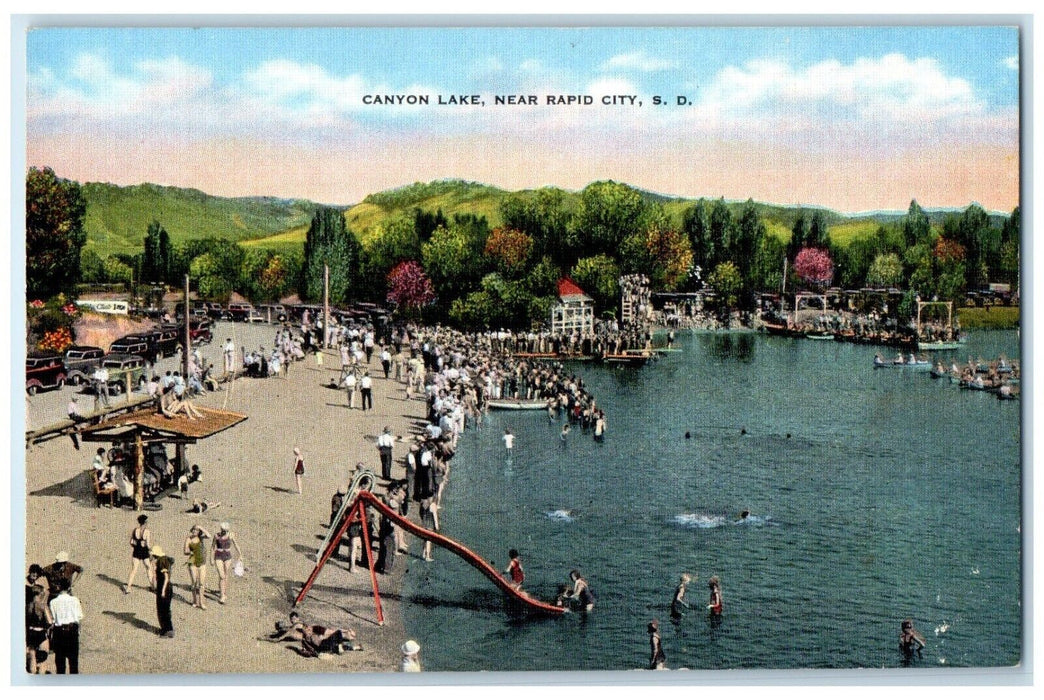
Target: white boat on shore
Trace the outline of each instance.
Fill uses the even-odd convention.
[[[498,410],[539,410],[546,409],[548,403],[544,400],[497,399],[492,399],[487,402],[488,408]]]

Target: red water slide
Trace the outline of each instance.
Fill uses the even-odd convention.
[[[343,518],[334,537],[329,538],[329,542],[318,558],[317,564],[295,600],[295,606],[304,598],[322,568],[338,545],[350,522],[361,517],[365,523],[365,507],[372,507],[408,532],[454,553],[479,571],[510,598],[527,607],[530,611],[542,614],[561,615],[566,609],[534,598],[523,591],[517,590],[487,562],[465,546],[434,531],[426,529],[395,512],[369,491],[360,490],[348,510],[348,516]],[[377,609],[378,621],[384,623],[367,526],[363,528],[364,549],[371,575]]]

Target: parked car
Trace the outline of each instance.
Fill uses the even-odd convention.
[[[248,303],[233,302],[228,304],[227,311],[230,318],[234,321],[245,321],[250,314],[250,313],[255,311],[254,307]]]
[[[99,365],[106,353],[101,347],[74,345],[67,349],[64,356],[64,361],[66,372],[66,380],[71,384],[76,386],[89,382],[94,371]]]
[[[31,396],[35,395],[40,389],[55,388],[60,388],[64,386],[66,379],[66,373],[62,356],[55,354],[37,354],[26,357],[26,391]]]
[[[281,304],[263,304],[256,308],[258,312],[267,320],[270,318],[272,322],[277,322],[282,323],[288,320],[288,313],[286,307]]]
[[[213,336],[211,321],[207,318],[199,319],[195,319],[190,320],[189,327],[190,340],[193,345],[197,345],[212,342]],[[185,326],[181,323],[176,330],[177,338],[178,342],[176,348],[180,349],[185,330]]]
[[[145,360],[142,356],[118,353],[108,355],[101,361],[101,366],[109,372],[109,379],[107,385],[110,394],[120,394],[124,392],[127,386],[128,372],[130,372],[130,381],[132,386],[141,387],[147,382]]]
[[[141,332],[126,336],[114,342],[110,347],[110,353],[134,354],[139,355],[153,364],[159,359],[177,354],[181,346],[176,326],[161,326],[159,329]]]
[[[137,355],[144,358],[151,355],[148,341],[139,335],[129,335],[121,338],[113,342],[109,348],[109,354],[115,355],[121,354]]]
[[[205,302],[204,307],[209,318],[216,321],[225,319],[227,316],[227,312],[221,304],[216,302]]]
[[[248,323],[265,323],[267,318],[257,311],[252,309],[246,314],[242,320]]]
[[[189,333],[191,341],[196,344],[208,343],[212,341],[213,337],[212,325],[209,319],[205,318],[204,319],[192,320],[189,326]]]

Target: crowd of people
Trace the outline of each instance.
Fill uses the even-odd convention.
[[[556,361],[525,356],[611,353],[650,345],[648,331],[603,323],[591,337],[555,336],[548,333],[497,331],[467,333],[446,327],[403,324],[378,330],[370,324],[349,322],[321,330],[311,325],[278,328],[272,352],[236,350],[230,338],[222,348],[225,382],[240,374],[250,377],[286,377],[291,363],[306,359],[310,351],[320,364],[322,344],[336,349],[342,367],[337,385],[348,392],[347,405],[369,411],[373,407],[371,370],[401,385],[408,399],[424,400],[426,422],[412,437],[393,436],[388,425],[374,441],[374,457],[382,479],[384,504],[402,518],[410,517],[411,503],[417,506],[413,516],[426,530],[440,531],[440,511],[460,437],[465,431],[481,425],[491,399],[545,400],[551,422],[565,417],[562,440],[572,424],[602,440],[608,421],[581,378]],[[69,563],[67,552],[60,552],[51,566],[30,565],[26,586],[26,653],[29,672],[47,672],[52,654],[56,671],[78,673],[78,629],[84,610],[70,592],[83,567]],[[223,522],[213,534],[194,522],[181,546],[190,579],[191,607],[206,611],[208,599],[226,603],[231,577],[244,570],[243,553],[229,522]],[[130,533],[131,567],[122,592],[131,595],[140,569],[155,597],[159,636],[172,637],[173,561],[148,528],[148,515],[140,514]],[[396,555],[409,552],[408,536],[395,518],[369,512],[369,521],[349,523],[344,536],[349,548],[349,571],[373,561],[375,572],[386,576],[396,571]],[[146,387],[164,414],[193,416],[190,395],[221,388],[211,365],[194,353],[187,378],[174,371],[152,377]],[[354,630],[305,623],[295,613],[271,636],[272,642],[297,641],[302,657],[358,650]],[[578,569],[572,570],[555,603],[589,613],[596,604],[591,586]],[[100,479],[127,489],[125,469],[116,468],[115,452],[99,449],[94,464]],[[147,460],[146,468],[158,487],[170,487],[174,481],[173,465],[163,454],[163,461]],[[512,549],[504,576],[509,585],[521,591],[526,580],[520,551]],[[651,668],[662,668],[666,661],[657,621],[649,622]],[[671,620],[680,620],[689,606],[685,598],[689,575],[683,575],[670,605]],[[402,645],[402,671],[419,671],[419,645],[412,639]],[[712,618],[723,615],[720,580],[711,576],[708,609]],[[332,497],[329,528],[337,527],[348,489],[346,484]],[[302,493],[303,449],[294,449],[293,474],[297,493]],[[184,495],[201,477],[197,470],[181,475],[178,485]],[[405,478],[394,477],[395,450],[404,445]],[[217,588],[209,592],[206,582],[208,563],[218,572]],[[434,561],[431,540],[425,540],[420,556],[425,561]],[[218,505],[196,499],[193,513]],[[363,551],[364,528],[376,553]],[[508,430],[504,445],[511,450],[515,440]]]

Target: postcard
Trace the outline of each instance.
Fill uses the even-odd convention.
[[[13,400],[25,427],[24,497],[14,494],[24,523],[25,669],[13,669],[18,684],[37,674],[261,676],[309,674],[492,673],[616,672],[644,683],[750,670],[862,671],[864,680],[987,669],[1012,682],[1024,667],[1022,396],[1020,93],[1024,28],[1018,21],[798,24],[766,20],[761,24],[610,22],[469,26],[466,22],[330,23],[319,26],[28,26],[25,36],[24,181],[26,394]]]

